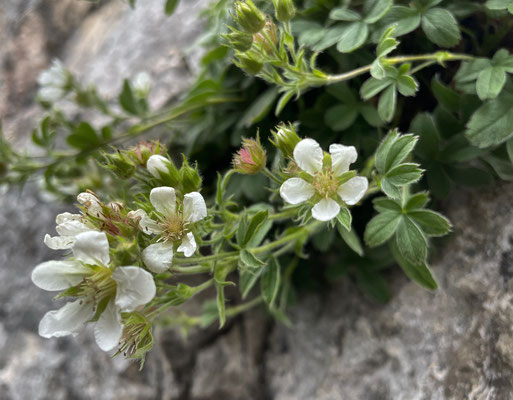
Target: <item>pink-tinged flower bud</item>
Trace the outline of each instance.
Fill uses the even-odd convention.
[[[166,146],[156,140],[150,142],[146,141],[141,141],[136,145],[128,149],[127,153],[140,165],[145,166],[149,158],[153,155],[161,155],[167,153]]]
[[[276,26],[271,20],[268,20],[264,28],[260,32],[253,35],[253,40],[262,50],[268,54],[272,55],[276,48],[278,41],[278,34]]]
[[[235,13],[234,18],[246,32],[253,34],[257,33],[264,27],[266,22],[266,18],[264,14],[259,10],[251,0],[240,0],[235,3]]]
[[[248,174],[256,174],[266,167],[266,153],[261,144],[258,135],[256,139],[243,139],[243,144],[241,149],[234,155],[233,162],[233,169],[239,173]]]

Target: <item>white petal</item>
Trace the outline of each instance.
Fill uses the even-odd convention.
[[[101,350],[106,351],[110,351],[119,344],[123,329],[121,322],[121,316],[119,311],[114,302],[110,301],[98,320],[95,325],[94,329],[94,333],[96,341]]]
[[[368,180],[364,177],[357,176],[357,177],[352,178],[340,186],[337,192],[344,202],[349,205],[353,205],[359,202],[366,192],[368,187]]]
[[[103,211],[100,203],[97,197],[90,193],[84,192],[77,195],[77,201],[81,204],[86,208],[88,214],[94,216],[98,218],[103,218]]]
[[[89,232],[80,233],[76,236],[76,240],[72,248],[73,253],[76,258],[84,263],[96,265],[102,264],[103,265],[108,265],[110,261],[109,250],[109,245],[107,237],[104,232],[89,231]]]
[[[146,166],[147,170],[156,178],[160,178],[161,174],[159,173],[166,174],[170,174],[167,166],[169,163],[168,159],[160,155],[152,155],[148,160]]]
[[[127,215],[128,217],[138,223],[139,226],[142,231],[147,234],[158,234],[162,233],[162,230],[157,222],[153,221],[147,214],[144,210],[140,209],[134,211],[130,211]]]
[[[175,189],[171,187],[167,187],[158,187],[151,190],[150,195],[150,201],[153,206],[157,211],[165,216],[171,216],[175,214],[176,204],[176,198]]]
[[[73,245],[76,240],[77,239],[73,236],[61,236],[51,237],[50,235],[46,234],[44,238],[44,244],[48,247],[53,250],[59,250],[68,249],[72,248]]]
[[[340,205],[334,200],[330,198],[326,199],[321,199],[312,209],[312,214],[313,218],[319,221],[329,221],[336,217],[340,211]]]
[[[93,230],[87,226],[83,223],[79,221],[67,221],[57,225],[56,230],[61,236],[75,236],[80,233],[85,232]]]
[[[55,102],[64,97],[66,93],[63,89],[56,87],[42,87],[38,92],[38,96],[42,101],[51,102]]]
[[[287,202],[291,204],[298,204],[307,200],[313,196],[315,192],[311,184],[300,178],[290,178],[281,185],[280,190],[280,194],[283,199]]]
[[[330,153],[332,158],[332,167],[336,175],[338,176],[348,171],[349,171],[349,166],[357,160],[357,152],[355,146],[346,146],[339,144],[331,144],[329,148]]]
[[[295,161],[301,169],[307,172],[312,175],[322,170],[323,162],[323,152],[319,144],[315,140],[311,139],[303,139],[298,143],[294,149],[293,155]]]
[[[159,243],[151,244],[143,250],[141,256],[144,263],[151,272],[157,273],[161,273],[167,271],[171,266],[172,261],[173,257],[173,242],[161,242]]]
[[[31,275],[32,282],[41,289],[51,291],[55,291],[67,289],[80,283],[85,275],[89,274],[92,271],[87,267],[76,261],[47,261],[36,266]]]
[[[82,216],[79,214],[74,214],[67,212],[59,214],[56,217],[56,224],[59,224],[57,225],[70,221],[76,221],[80,220]]]
[[[193,255],[196,250],[197,247],[196,242],[194,236],[190,231],[185,237],[183,237],[181,245],[178,247],[177,251],[183,252],[185,257],[189,257]]]
[[[132,311],[142,305],[146,304],[152,300],[156,293],[156,286],[153,277],[150,273],[139,267],[133,266],[126,267],[119,267],[113,272],[112,277],[117,282],[117,287],[115,303],[122,311]]]
[[[68,303],[60,309],[48,312],[44,316],[39,325],[39,335],[46,338],[59,337],[70,335],[76,336],[83,328],[86,322],[92,318],[94,314],[92,302],[80,304],[82,300],[76,300],[76,301]]]
[[[183,210],[183,215],[186,220],[192,222],[196,222],[203,219],[207,216],[207,210],[205,202],[203,196],[198,192],[192,192],[184,195]]]

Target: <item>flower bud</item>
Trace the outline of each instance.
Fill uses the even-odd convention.
[[[236,53],[237,59],[234,60],[234,64],[250,75],[257,75],[261,71],[263,67],[263,63],[257,59],[255,55],[248,52],[243,54],[241,53]]]
[[[282,123],[276,127],[276,131],[271,131],[273,138],[269,141],[276,147],[281,151],[285,158],[292,158],[295,146],[299,143],[301,139],[300,139],[292,125],[293,124],[286,125]]]
[[[184,193],[187,193],[200,191],[202,184],[202,179],[200,175],[196,164],[193,168],[191,167],[184,156],[183,164],[179,172],[180,172],[181,180]]]
[[[243,139],[243,144],[241,149],[235,154],[232,162],[234,170],[240,173],[247,174],[256,174],[266,167],[266,153],[261,144],[258,135],[256,139]]]
[[[128,154],[134,159],[134,161],[140,165],[145,166],[149,158],[153,155],[158,155],[165,154],[167,151],[165,145],[162,144],[157,140],[149,142],[143,141],[132,147],[128,150]]]
[[[152,155],[148,160],[146,166],[147,170],[156,178],[161,180],[165,183],[173,187],[177,186],[180,182],[180,176],[179,172],[173,162],[167,158],[163,156],[159,155]]]
[[[227,41],[229,46],[234,49],[238,51],[243,53],[249,50],[253,43],[253,36],[250,34],[236,29],[231,27],[228,28],[232,31],[229,33],[222,36]]]
[[[259,45],[262,50],[269,54],[273,54],[273,50],[275,49],[278,42],[278,34],[276,26],[272,21],[268,20],[265,26],[259,33],[255,34],[253,38],[255,43]]]
[[[116,151],[118,152],[109,154],[105,153],[103,154],[106,161],[106,167],[110,169],[117,176],[122,179],[126,179],[131,177],[135,173],[136,167],[132,159],[125,154],[118,150]]]
[[[235,11],[236,15],[234,17],[235,19],[245,31],[249,33],[254,34],[258,32],[265,26],[266,20],[265,16],[255,5],[251,0],[238,0],[235,5]]]
[[[273,0],[274,5],[275,7],[275,11],[276,19],[281,22],[287,22],[293,18],[295,14],[295,9],[294,5],[293,0]]]

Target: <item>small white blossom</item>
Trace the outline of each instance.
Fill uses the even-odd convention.
[[[77,197],[77,201],[85,207],[87,213],[92,216],[103,219],[103,211],[102,206],[100,201],[94,194],[87,192],[82,192]]]
[[[298,204],[306,201],[315,196],[319,199],[312,209],[312,217],[320,221],[329,221],[338,215],[341,207],[340,203],[341,199],[346,205],[354,205],[363,197],[368,187],[368,180],[364,177],[355,176],[340,185],[339,177],[349,171],[349,166],[357,160],[357,153],[355,147],[338,144],[331,144],[329,150],[332,162],[332,166],[323,166],[324,154],[319,144],[314,139],[303,139],[296,146],[293,153],[294,159],[299,168],[311,176],[311,183],[299,177],[290,178],[283,183],[280,189],[280,195],[287,202],[291,204]]]
[[[41,87],[39,88],[38,96],[42,101],[49,102],[53,102],[57,101],[66,95],[68,91],[68,87],[70,83],[70,75],[61,62],[57,59],[52,62],[51,67],[40,74],[38,78],[38,82]]]
[[[173,187],[158,187],[153,189],[150,194],[150,201],[157,213],[158,221],[154,221],[142,210],[132,211],[127,215],[131,218],[138,221],[139,226],[144,233],[160,235],[160,241],[145,248],[142,253],[142,258],[145,264],[152,272],[159,273],[163,272],[170,268],[173,257],[174,242],[181,241],[177,251],[183,252],[185,257],[190,257],[196,251],[197,245],[193,234],[189,229],[189,225],[203,219],[207,216],[207,211],[205,201],[199,192],[193,192],[185,194],[183,204],[177,206],[176,194]]]
[[[156,178],[160,178],[162,173],[163,175],[169,174],[168,166],[170,162],[168,159],[163,156],[159,155],[153,155],[149,157],[146,166],[147,170]]]
[[[136,75],[136,76],[132,83],[134,91],[141,97],[145,97],[149,92],[151,88],[152,82],[150,75],[146,72],[141,72]]]
[[[44,240],[45,245],[51,249],[55,250],[70,249],[76,241],[76,236],[81,233],[95,230],[82,222],[82,215],[78,214],[73,214],[66,212],[67,213],[58,214],[56,218],[56,230],[59,236],[52,237],[48,234],[45,235]]]
[[[75,259],[64,261],[48,261],[37,266],[32,273],[32,282],[43,290],[54,291],[66,290],[73,287],[73,296],[78,299],[68,303],[58,310],[47,312],[39,324],[39,334],[43,337],[47,338],[71,335],[76,336],[94,316],[98,306],[107,303],[104,310],[95,324],[94,330],[96,342],[102,350],[109,351],[119,344],[122,334],[121,312],[130,312],[152,300],[156,292],[156,287],[152,275],[143,269],[135,266],[118,267],[114,270],[108,267],[110,261],[108,240],[105,233],[89,231],[78,234],[72,247],[72,251]]]

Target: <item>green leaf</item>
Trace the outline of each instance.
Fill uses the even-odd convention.
[[[426,235],[431,236],[443,236],[451,231],[451,225],[448,219],[436,212],[429,210],[412,210],[414,211],[409,211],[407,215],[414,220]]]
[[[240,253],[240,260],[246,267],[253,268],[259,268],[265,265],[265,262],[264,262],[258,258],[257,258],[255,254],[249,250],[243,249]]]
[[[391,294],[386,281],[381,274],[377,271],[372,270],[369,266],[359,265],[355,270],[356,277],[358,286],[366,293],[377,301],[381,303],[385,303],[389,301],[391,297]]]
[[[397,88],[400,93],[404,96],[414,96],[418,89],[418,84],[417,82],[412,76],[408,75],[400,75],[397,79]]]
[[[217,295],[216,298],[216,303],[219,317],[219,321],[220,327],[221,329],[223,327],[226,321],[226,307],[225,302],[224,287],[225,286],[216,284]]]
[[[442,198],[446,197],[450,193],[451,187],[451,182],[443,166],[439,163],[434,163],[427,169],[426,174],[427,180],[430,191],[434,196],[438,198]]]
[[[243,247],[245,247],[247,243],[251,240],[257,231],[264,223],[267,219],[268,215],[268,210],[264,210],[257,213],[252,217],[250,221],[247,229],[245,233],[244,240],[239,244]]]
[[[324,34],[312,48],[315,51],[322,51],[329,47],[333,46],[335,44],[339,41],[340,37],[346,30],[346,26],[342,24],[340,25],[336,25],[324,30]]]
[[[245,299],[248,295],[258,280],[263,270],[264,269],[251,270],[247,269],[239,270],[239,288],[243,299]]]
[[[392,25],[392,26],[385,30],[380,39],[376,50],[376,54],[378,58],[383,57],[395,50],[400,43],[392,36],[396,28],[396,25]]]
[[[380,116],[384,121],[389,122],[391,121],[395,113],[397,97],[397,93],[395,85],[391,85],[384,91],[380,98],[378,105],[378,112]]]
[[[344,227],[347,231],[350,231],[351,229],[352,217],[350,212],[348,208],[346,207],[342,207],[339,213],[336,218],[338,223]]]
[[[380,22],[381,23],[388,27],[395,24],[394,36],[401,36],[409,33],[413,31],[418,28],[421,22],[421,16],[420,12],[416,9],[408,7],[402,6],[393,6],[388,13]]]
[[[356,108],[343,104],[341,105],[337,105],[332,107],[327,110],[324,116],[324,120],[327,126],[334,131],[342,131],[346,129],[352,125],[356,119],[358,115],[358,111]]]
[[[386,174],[386,178],[389,184],[396,186],[402,186],[413,183],[419,180],[422,176],[422,170],[420,169],[418,164],[412,163],[406,163],[397,166],[393,168]]]
[[[278,102],[275,111],[275,115],[278,116],[295,93],[295,90],[290,90],[283,93]]]
[[[352,22],[347,25],[346,28],[340,36],[337,46],[337,50],[343,53],[347,53],[351,52],[355,50],[364,44],[368,36],[368,25],[362,22]]]
[[[483,104],[472,116],[467,126],[466,135],[471,143],[480,148],[484,148],[501,144],[513,136],[513,112],[510,111],[513,109],[513,93],[506,88],[498,97]]]
[[[419,138],[418,143],[415,148],[415,152],[425,159],[430,160],[436,158],[439,152],[440,136],[434,118],[429,113],[418,113],[415,117],[410,126],[410,131],[418,135]]]
[[[513,162],[513,138],[512,138],[508,140],[506,144],[508,156],[512,164]]]
[[[392,84],[392,80],[379,80],[372,77],[364,82],[360,90],[360,94],[363,100],[367,100],[373,97]]]
[[[350,22],[359,21],[361,17],[360,14],[355,11],[351,10],[344,6],[345,7],[340,7],[332,9],[329,15],[329,18],[333,20],[337,20]]]
[[[461,37],[457,22],[451,12],[441,8],[430,8],[422,15],[422,28],[430,40],[441,47],[453,47],[460,41]]]
[[[341,224],[337,224],[337,229],[341,237],[348,246],[356,253],[361,257],[363,257],[364,253],[363,247],[358,236],[353,228],[349,231]]]
[[[376,108],[373,105],[369,104],[364,104],[362,103],[359,107],[359,111],[362,116],[368,124],[374,127],[382,127],[384,124],[384,122],[380,117],[378,113]]]
[[[390,246],[395,259],[406,275],[412,280],[421,286],[427,289],[431,290],[435,290],[439,287],[432,273],[426,263],[422,263],[418,265],[413,264],[403,257],[397,247],[396,241],[391,241]]]
[[[501,10],[506,9],[512,5],[513,1],[511,0],[488,0],[485,4],[487,8],[488,8],[492,10]]]
[[[130,114],[134,115],[138,115],[139,111],[138,102],[133,92],[131,85],[129,81],[125,79],[123,83],[123,87],[118,99],[121,106],[124,110]]]
[[[369,23],[367,24],[372,24],[383,18],[386,13],[390,10],[393,4],[393,0],[365,0],[364,5],[364,22]]]
[[[419,192],[409,197],[404,208],[404,210],[408,212],[412,210],[419,209],[423,208],[428,202],[429,201],[429,197],[427,193],[425,192]]]
[[[396,241],[398,250],[406,260],[415,265],[420,265],[426,262],[427,254],[427,241],[425,236],[420,228],[413,220],[406,216],[402,216],[398,225],[396,233]]]
[[[261,290],[262,296],[264,300],[269,306],[269,307],[273,308],[276,299],[279,292],[281,280],[281,275],[280,266],[277,260],[274,256],[271,256],[268,264],[263,271],[260,283],[261,283]]]
[[[85,122],[81,122],[76,128],[73,134],[72,134],[67,137],[67,141],[70,146],[83,150],[89,149],[97,147],[101,145],[101,141],[97,133],[93,127],[89,123]]]
[[[508,181],[513,181],[513,166],[510,160],[504,160],[501,158],[490,155],[483,158],[494,170],[501,179]]]
[[[168,15],[168,16],[173,14],[177,7],[179,3],[179,0],[166,0],[165,7],[165,14]]]
[[[458,112],[460,108],[460,97],[461,95],[441,82],[438,75],[432,78],[431,87],[433,94],[438,101],[441,106],[448,110],[452,112]]]
[[[373,201],[374,208],[379,212],[381,213],[389,211],[392,211],[398,214],[402,212],[402,209],[400,204],[396,201],[389,199],[385,197],[381,197],[379,198],[375,198]]]
[[[506,81],[506,74],[503,67],[495,66],[491,66],[481,71],[478,76],[476,84],[477,93],[480,99],[483,100],[495,98],[497,97],[503,88]]]
[[[380,182],[380,186],[382,191],[389,197],[395,199],[400,199],[401,197],[401,191],[399,187],[394,185],[388,181],[387,177],[383,177]]]
[[[378,172],[382,174],[386,173],[386,167],[387,157],[391,147],[395,143],[399,136],[399,131],[396,129],[390,131],[380,144],[376,152],[375,164]]]
[[[395,232],[401,220],[401,214],[396,212],[388,211],[379,214],[372,219],[367,225],[364,235],[364,239],[369,247],[375,247],[387,241]]]
[[[260,95],[247,109],[241,117],[237,126],[247,128],[260,121],[267,115],[276,99],[278,95],[278,88],[272,87]]]
[[[394,141],[386,155],[386,160],[383,172],[386,173],[403,162],[408,156],[412,151],[417,143],[418,137],[411,134],[405,134],[407,135],[402,135]]]

